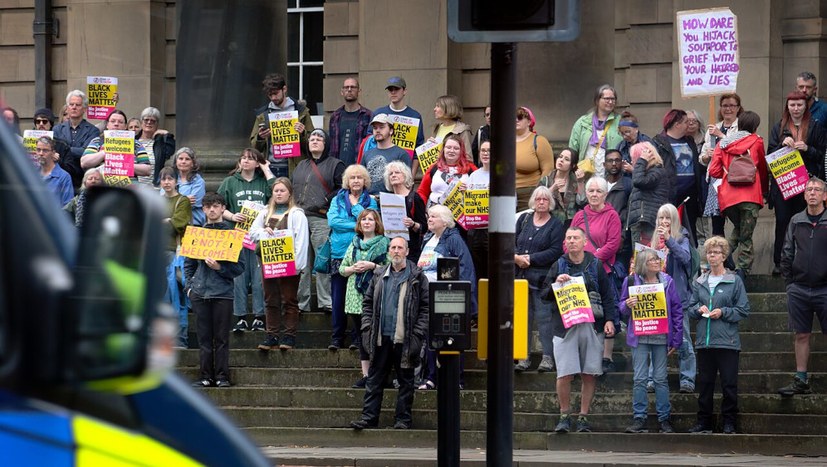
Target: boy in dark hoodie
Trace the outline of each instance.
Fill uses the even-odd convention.
[[[231,321],[233,311],[234,279],[244,271],[244,257],[240,256],[238,262],[219,261],[209,258],[202,260],[187,258],[184,267],[187,288],[186,292],[191,301],[193,310],[197,317],[197,332],[200,354],[200,372],[199,379],[193,383],[193,387],[229,387],[229,341]],[[202,203],[206,218],[205,229],[232,230],[231,226],[221,218],[226,206],[224,198],[216,193],[209,193],[204,196]]]

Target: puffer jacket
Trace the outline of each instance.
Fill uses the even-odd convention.
[[[689,318],[697,320],[695,349],[723,348],[741,351],[741,345],[739,333],[739,322],[749,316],[750,308],[746,290],[740,278],[734,273],[727,271],[716,288],[713,297],[708,282],[709,272],[702,274],[693,284],[693,293],[689,309]],[[720,319],[703,318],[699,309],[701,305],[706,305],[710,311],[719,308],[723,311]]]
[[[654,227],[656,223],[657,211],[664,204],[668,203],[670,190],[669,184],[665,168],[661,166],[647,167],[647,161],[640,157],[635,164],[632,177],[633,186],[629,201],[628,219],[626,225],[630,227],[642,222]]]
[[[420,353],[427,337],[429,326],[429,287],[427,278],[420,268],[408,259],[406,265],[409,270],[403,312],[405,333],[400,364],[402,368],[414,368],[420,363]],[[362,305],[361,328],[362,342],[370,356],[370,360],[372,365],[376,347],[381,338],[381,310],[385,280],[390,274],[389,269],[392,265],[378,266],[363,299]]]
[[[239,255],[239,262],[219,261],[220,269],[214,270],[206,265],[205,261],[190,258],[186,258],[184,265],[185,282],[188,286],[188,292],[191,292],[190,298],[196,297],[206,299],[234,299],[234,278],[243,273],[245,268],[244,255]],[[204,229],[233,230],[226,221],[212,224],[205,224]]]

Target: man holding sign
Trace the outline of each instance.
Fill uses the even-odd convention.
[[[660,433],[674,433],[670,420],[671,414],[667,376],[667,357],[680,348],[683,338],[683,308],[680,296],[674,282],[670,276],[662,271],[661,259],[655,250],[645,249],[637,254],[634,274],[624,280],[618,305],[621,315],[628,320],[627,344],[631,347],[634,370],[633,403],[633,420],[630,426],[626,429],[627,433],[647,433],[647,409],[648,405],[647,386],[650,358],[652,363],[656,400],[656,407]]]
[[[276,73],[266,75],[262,83],[264,93],[269,100],[268,104],[256,110],[256,118],[250,136],[250,144],[262,153],[268,156],[268,160],[273,164],[271,168],[276,177],[292,175],[292,171],[302,158],[307,156],[306,150],[307,137],[314,129],[309,110],[305,105],[296,102],[287,95],[287,85],[284,75]],[[302,157],[295,157],[275,159],[271,151],[272,142],[270,125],[268,121],[268,114],[275,112],[280,112],[296,111],[299,119],[294,124],[295,131],[299,133],[302,151]]]
[[[568,252],[552,266],[544,282],[542,296],[551,301],[554,354],[557,370],[556,389],[560,406],[561,418],[554,430],[559,433],[566,433],[572,430],[571,411],[571,384],[576,374],[580,374],[582,383],[581,396],[581,407],[576,427],[577,432],[591,432],[587,419],[596,384],[596,378],[602,374],[603,333],[607,336],[613,336],[615,332],[614,323],[617,311],[616,297],[609,279],[599,260],[585,250],[586,234],[580,227],[572,227],[566,231],[565,242]],[[584,285],[584,291],[578,284]]]

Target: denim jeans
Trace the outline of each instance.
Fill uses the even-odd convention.
[[[245,268],[243,273],[234,279],[234,288],[233,315],[237,318],[243,318],[247,313],[247,305],[248,287],[252,293],[252,302],[253,314],[260,319],[265,315],[262,273],[258,258],[254,250],[242,248],[239,256],[244,258],[245,264]]]
[[[552,308],[550,303],[542,298],[540,290],[545,276],[546,271],[536,270],[529,268],[525,273],[525,277],[529,283],[528,338],[528,348],[531,353],[533,332],[532,331],[535,326],[538,330],[543,355],[553,357]]]
[[[653,376],[656,400],[656,409],[659,421],[668,420],[672,411],[669,399],[669,390],[667,380],[667,345],[640,344],[632,349],[632,355],[634,372],[633,395],[633,417],[638,418],[646,418],[648,405],[647,384],[648,369],[650,357],[654,368]]]
[[[299,309],[302,311],[311,311],[311,276],[313,274],[313,264],[316,256],[315,252],[319,250],[327,240],[330,235],[330,228],[326,218],[314,216],[307,216],[310,245],[308,245],[307,265],[301,273],[298,292],[298,297]],[[316,277],[316,295],[318,308],[332,308],[330,274],[315,273]]]
[[[680,386],[689,388],[694,390],[695,386],[696,370],[696,358],[690,334],[690,325],[688,313],[684,312],[683,325],[683,337],[681,345],[678,351],[680,374]]]

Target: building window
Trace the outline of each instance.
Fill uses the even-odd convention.
[[[323,89],[323,6],[324,0],[288,0],[288,57],[287,68],[288,92],[293,98],[306,101],[312,115],[323,115],[322,107]]]

